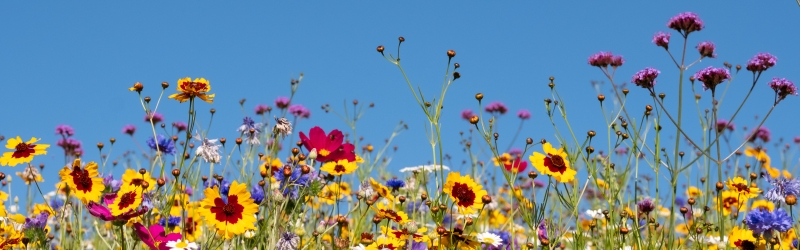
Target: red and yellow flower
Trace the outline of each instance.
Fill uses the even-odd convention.
[[[391,202],[394,202],[395,198],[394,195],[391,194],[391,190],[387,187],[371,178],[370,179],[370,185],[380,196],[385,198]]]
[[[556,150],[550,143],[544,143],[543,148],[544,154],[535,151],[529,158],[532,165],[541,173],[552,176],[556,181],[564,183],[571,182],[574,178],[577,172],[574,169],[570,168],[570,164],[567,154],[562,147]]]
[[[717,206],[717,211],[721,211],[726,216],[730,215],[733,209],[741,210],[745,210],[743,206],[746,203],[747,197],[741,195],[737,192],[729,190],[723,190],[721,196],[721,200],[722,200],[721,204],[717,200],[719,199],[714,199]]]
[[[109,207],[110,210],[113,216],[119,216],[123,214],[133,210],[137,208],[141,205],[142,201],[142,194],[143,196],[142,187],[137,189],[131,189],[124,191],[120,190],[117,194],[117,196],[114,201]]]
[[[215,96],[215,94],[207,94],[211,88],[209,83],[206,79],[202,78],[195,78],[193,82],[191,78],[187,77],[178,80],[177,89],[180,93],[176,93],[169,96],[169,98],[177,100],[181,103],[196,97],[200,99],[209,103],[213,103],[213,99]]]
[[[771,212],[775,209],[775,205],[773,202],[766,200],[762,200],[757,200],[753,202],[751,206],[751,210],[755,210],[760,209],[765,210]]]
[[[745,228],[740,228],[737,226],[732,229],[729,236],[729,246],[734,248],[741,249],[756,249],[757,243],[758,245],[757,239],[753,236],[753,232]]]
[[[376,241],[366,247],[367,250],[382,250],[386,249],[395,250],[400,250],[404,244],[397,240],[397,239],[386,237],[379,237]]]
[[[335,161],[330,161],[324,164],[319,170],[325,171],[333,175],[338,176],[345,174],[353,173],[358,167],[355,162],[351,162],[345,159]]]
[[[98,164],[94,162],[89,162],[83,167],[81,167],[81,160],[79,159],[74,160],[71,168],[65,166],[59,173],[62,181],[69,187],[71,191],[70,193],[80,200],[85,204],[87,204],[91,201],[97,202],[101,196],[102,192],[105,188],[102,177],[98,177]]]
[[[236,235],[242,234],[249,229],[255,229],[254,223],[256,222],[255,213],[258,212],[258,208],[247,189],[246,185],[233,181],[230,187],[226,202],[220,195],[219,187],[215,186],[205,189],[204,193],[205,197],[201,202],[200,214],[204,217],[207,223],[214,226],[217,230],[217,233],[226,239],[229,239]]]
[[[469,208],[476,208],[480,209],[483,205],[482,200],[483,196],[487,195],[487,191],[484,190],[482,186],[478,184],[468,175],[462,176],[457,172],[450,172],[443,188],[443,192],[448,194],[455,203],[460,209]]]
[[[397,211],[393,210],[391,206],[387,205],[382,202],[378,202],[372,207],[375,212],[377,217],[388,219],[393,221],[399,224],[402,224],[408,221],[408,216],[405,212],[401,211]]]
[[[14,151],[10,152],[5,152],[0,159],[0,165],[5,166],[13,166],[24,163],[30,163],[33,159],[35,155],[39,155],[46,154],[46,150],[49,146],[49,144],[35,144],[40,139],[32,138],[28,142],[23,142],[19,136],[13,138],[9,138],[6,144],[6,148]]]
[[[134,190],[142,190],[139,192],[148,192],[156,188],[156,181],[151,177],[149,172],[144,172],[144,175],[138,171],[136,171],[128,168],[122,177],[122,184],[118,193],[123,193],[128,192]]]
[[[729,179],[726,183],[729,189],[745,197],[750,198],[755,198],[760,194],[761,190],[757,187],[749,185],[746,180],[738,176],[733,179]]]

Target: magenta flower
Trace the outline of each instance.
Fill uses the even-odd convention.
[[[702,30],[704,27],[703,21],[699,17],[697,14],[690,12],[685,12],[677,15],[671,18],[666,26],[677,31],[684,36],[688,36],[689,33]]]
[[[461,118],[465,120],[469,121],[472,116],[474,115],[471,109],[466,109],[461,112]]]
[[[290,103],[290,99],[286,97],[278,97],[274,102],[276,107],[280,108],[281,109],[286,109],[289,105]]]
[[[748,61],[746,69],[749,71],[756,73],[757,72],[759,73],[765,71],[770,68],[776,65],[777,61],[777,57],[774,56],[768,53],[759,53],[753,57]]]
[[[261,115],[267,112],[271,111],[271,107],[267,105],[263,104],[257,104],[254,110],[257,115]]]
[[[624,59],[620,56],[616,56],[609,52],[599,52],[589,57],[588,62],[591,66],[604,67],[611,66],[616,68],[620,66],[624,63]]]
[[[531,118],[531,114],[528,110],[524,109],[520,109],[517,113],[517,115],[520,119],[525,120],[529,119]]]
[[[771,139],[771,134],[770,130],[763,126],[761,126],[756,130],[751,132],[748,138],[748,141],[753,142],[757,139],[761,139],[764,143],[768,143]]]
[[[652,42],[658,46],[667,49],[669,44],[671,34],[662,32],[657,32],[653,37],[653,38]]]
[[[61,135],[66,137],[73,136],[74,134],[74,130],[71,126],[64,124],[62,124],[57,126],[55,132],[57,135]]]
[[[296,105],[291,105],[287,111],[297,117],[308,118],[310,117],[310,111],[302,105],[298,104],[294,104]]]
[[[728,121],[724,119],[718,119],[716,123],[716,130],[720,133],[727,129],[727,130],[731,131],[735,130],[735,125],[731,122]]]
[[[152,122],[153,124],[157,124],[163,121],[164,117],[160,113],[152,112],[147,114],[146,114],[144,118],[144,121],[150,123],[152,119]]]
[[[772,88],[776,93],[777,97],[777,101],[783,100],[786,96],[791,95],[798,96],[797,88],[793,82],[788,80],[784,78],[780,78],[774,77],[767,85]]]
[[[178,132],[181,132],[186,130],[188,126],[186,123],[178,121],[179,122],[174,122],[172,123],[172,127],[176,128]]]
[[[492,102],[485,107],[485,111],[491,113],[498,113],[501,115],[505,114],[508,110],[508,109],[502,102],[498,101],[493,101],[495,102]]]
[[[724,68],[714,68],[710,66],[709,67],[701,70],[697,72],[694,76],[697,81],[703,82],[703,86],[704,90],[710,89],[714,92],[716,85],[717,85],[730,78],[730,74],[728,70]]]
[[[90,201],[91,202],[87,205],[87,209],[91,215],[104,221],[111,221],[126,222],[131,219],[139,216],[147,212],[147,208],[145,206],[137,211],[136,210],[132,210],[126,213],[124,213],[118,216],[113,216],[109,209],[106,207],[97,203]],[[107,204],[111,204],[105,199],[107,198],[103,197]],[[112,204],[114,199],[111,199]],[[115,196],[117,194],[111,193]]]
[[[175,241],[181,239],[181,235],[178,233],[173,233],[167,234],[162,226],[158,224],[154,224],[149,227],[149,229],[140,223],[136,222],[133,226],[135,232],[141,241],[147,245],[153,250],[168,250],[171,248],[166,246],[166,243],[170,241]]]
[[[133,136],[136,130],[136,127],[134,125],[128,124],[130,125],[125,125],[122,130],[123,133],[126,134]]]
[[[648,89],[653,88],[656,83],[656,79],[660,73],[660,71],[656,69],[648,67],[636,73],[632,78],[631,82],[638,86]]]
[[[697,48],[699,53],[700,53],[701,58],[706,57],[712,58],[716,58],[715,50],[715,46],[714,43],[707,41],[698,44],[696,48]]]
[[[793,141],[795,142],[793,143],[800,144],[800,136],[795,136],[797,137],[794,137]]]

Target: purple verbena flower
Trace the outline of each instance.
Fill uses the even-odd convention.
[[[774,77],[769,83],[768,81],[768,86],[773,89],[776,93],[778,101],[783,100],[786,96],[791,95],[798,96],[797,88],[793,82],[783,78]]]
[[[523,120],[526,120],[531,118],[531,114],[528,110],[524,109],[520,109],[517,113],[517,117]]]
[[[648,89],[653,88],[656,83],[656,79],[660,73],[660,71],[656,69],[648,67],[636,73],[632,78],[631,82],[638,86]]]
[[[735,130],[735,125],[732,123],[724,119],[718,119],[716,123],[716,130],[720,133],[727,129],[727,130],[731,131]]]
[[[286,97],[277,97],[274,102],[276,107],[280,108],[281,109],[285,109],[289,106],[290,102],[290,99]]]
[[[298,104],[294,104],[296,105],[291,105],[288,110],[289,112],[290,113],[297,117],[308,118],[310,117],[310,111],[302,105]]]
[[[186,130],[188,126],[186,123],[178,121],[172,123],[172,127],[176,129],[179,133]]]
[[[271,107],[267,105],[263,104],[257,104],[254,110],[257,115],[261,115],[267,112],[269,112],[271,111]]]
[[[163,121],[164,117],[160,113],[152,112],[145,115],[144,120],[145,122],[150,123],[152,119],[152,123],[154,124],[157,124]]]
[[[704,27],[703,21],[699,17],[697,14],[690,12],[684,12],[672,17],[668,22],[666,26],[677,31],[684,36],[688,36],[689,33],[702,30]]]
[[[136,127],[134,125],[128,124],[129,125],[125,125],[122,129],[122,131],[125,135],[126,134],[133,136],[136,130]]]
[[[724,68],[716,68],[709,66],[709,67],[701,70],[694,74],[694,78],[698,81],[703,82],[703,89],[706,90],[710,89],[714,91],[716,86],[726,80],[730,78],[730,74],[728,70]]]
[[[655,209],[655,205],[652,199],[648,198],[645,198],[637,203],[637,206],[638,210],[646,214],[647,214],[651,212]]]
[[[466,109],[461,112],[461,118],[465,120],[469,121],[474,114],[473,114],[472,110],[468,109]]]
[[[491,113],[498,113],[501,115],[505,114],[508,110],[508,109],[502,102],[498,101],[493,101],[495,102],[492,102],[485,107],[485,111]]]
[[[589,57],[588,62],[591,66],[604,67],[611,66],[616,68],[620,66],[624,63],[624,59],[620,56],[616,56],[609,52],[599,52]]]
[[[753,57],[748,61],[746,69],[749,71],[756,73],[757,72],[759,73],[765,71],[770,68],[776,65],[777,61],[777,57],[774,56],[768,53],[759,53]]]
[[[670,38],[671,35],[669,33],[661,32],[657,32],[653,37],[653,38],[652,42],[658,46],[667,49],[669,44]]]
[[[697,49],[700,54],[701,58],[706,57],[712,58],[716,58],[715,49],[715,47],[714,43],[707,41],[703,42],[701,42],[697,45]]]
[[[769,129],[763,126],[759,126],[757,130],[752,131],[749,137],[748,136],[748,141],[753,142],[757,139],[761,139],[762,141],[766,143],[770,141],[771,139],[771,133]]]
[[[74,134],[74,129],[70,126],[65,124],[61,124],[56,127],[55,132],[57,135],[61,135],[66,137],[73,136]]]

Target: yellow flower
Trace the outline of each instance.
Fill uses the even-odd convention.
[[[687,188],[686,193],[688,197],[693,198],[697,198],[703,195],[703,194],[702,190],[697,187],[693,186],[691,186]]]
[[[20,177],[25,183],[26,185],[30,185],[31,182],[42,182],[44,181],[41,175],[37,169],[31,165],[28,165],[28,166],[24,168],[23,172],[16,172],[16,175]]]
[[[46,150],[49,146],[49,144],[34,144],[40,139],[32,138],[28,142],[23,142],[19,135],[15,138],[9,138],[6,145],[6,149],[15,150],[12,152],[5,152],[0,159],[0,166],[13,166],[24,163],[30,163],[33,159],[35,155],[39,155],[46,154]]]
[[[141,205],[142,201],[142,196],[143,192],[141,188],[137,189],[132,189],[124,191],[120,190],[117,197],[111,205],[108,206],[113,216],[118,216],[122,214],[137,208]]]
[[[50,214],[51,216],[56,214],[56,213],[49,205],[45,204],[34,204],[33,213],[34,214],[39,214],[43,212],[46,212]],[[24,223],[24,216],[21,218],[23,218],[22,222]]]
[[[384,202],[378,202],[372,207],[375,212],[377,217],[384,218],[388,219],[400,224],[404,223],[408,221],[408,216],[405,212],[401,211],[397,211],[393,210],[391,206],[383,203]]]
[[[371,186],[380,196],[385,198],[391,202],[394,202],[395,198],[391,193],[391,190],[387,187],[378,182],[371,178],[370,179],[370,184]]]
[[[254,223],[256,222],[255,212],[258,212],[258,206],[251,197],[245,184],[241,184],[236,181],[232,181],[227,198],[227,202],[221,198],[218,186],[205,189],[204,194],[206,199],[202,199],[200,212],[208,224],[213,226],[217,229],[217,233],[227,239],[231,239],[233,236],[242,234],[249,229],[255,229]]]
[[[194,98],[197,97],[204,101],[209,103],[213,103],[213,99],[216,94],[209,94],[205,93],[211,90],[209,82],[203,78],[195,78],[193,82],[189,77],[178,80],[177,89],[180,93],[176,93],[169,96],[169,98],[177,100],[181,103]]]
[[[544,154],[535,151],[529,158],[532,165],[541,173],[552,176],[556,181],[564,183],[571,182],[574,178],[576,171],[570,168],[570,163],[567,154],[562,147],[556,150],[550,143],[544,143],[543,148]]]
[[[339,160],[335,162],[331,161],[324,164],[319,170],[325,171],[333,175],[338,176],[345,174],[353,173],[358,167],[355,162],[350,162],[345,159]]]
[[[265,161],[264,162],[260,167],[260,171],[262,172],[266,172],[268,176],[272,176],[279,171],[283,165],[283,164],[280,159],[274,158],[274,159],[267,157],[265,157],[261,159]]]
[[[0,226],[0,249],[21,249],[25,248],[24,244],[22,243],[22,239],[25,235],[20,231],[16,230],[16,228],[10,223],[4,223],[4,225]]]
[[[742,249],[755,249],[756,243],[757,243],[752,231],[745,228],[740,228],[737,226],[732,229],[729,235],[729,246],[732,247]],[[744,248],[748,246],[752,248]]]
[[[676,233],[684,235],[687,235],[688,233],[688,228],[687,224],[683,223],[679,224],[678,224],[675,229]]]
[[[765,150],[761,149],[756,149],[749,146],[747,146],[744,152],[746,156],[756,158],[757,161],[762,162],[765,166],[769,166],[770,164],[770,157],[767,155]]]
[[[723,190],[722,193],[722,204],[718,203],[716,197],[714,200],[717,206],[717,211],[722,211],[725,216],[728,216],[733,210],[735,208],[739,210],[744,210],[744,207],[741,207],[746,203],[747,197],[741,195],[737,192],[729,190]]]
[[[769,165],[768,164],[764,164],[763,167],[767,172],[770,176],[772,178],[776,178],[780,177],[781,173],[781,171],[775,168],[773,168]]]
[[[332,206],[336,201],[350,196],[351,190],[348,183],[344,182],[339,183],[341,184],[333,183],[329,183],[322,189],[318,195],[319,199]]]
[[[763,209],[768,211],[771,212],[775,209],[775,205],[773,202],[765,200],[761,199],[763,200],[755,200],[751,206],[751,210]]]
[[[444,185],[443,192],[448,194],[455,203],[460,209],[473,207],[480,209],[484,205],[482,202],[482,197],[488,194],[481,185],[477,184],[469,175],[462,176],[457,172],[450,172]]]
[[[102,195],[102,192],[105,188],[102,177],[98,177],[98,165],[94,162],[88,162],[82,169],[80,158],[73,161],[72,168],[65,166],[59,173],[61,179],[71,190],[70,194],[73,195],[87,205],[91,201],[97,202]]]
[[[506,164],[510,164],[511,162],[511,155],[508,153],[503,153],[503,154],[495,158],[492,158],[493,164],[496,166],[504,165]]]
[[[122,178],[122,184],[118,193],[126,193],[135,190],[140,189],[140,187],[144,187],[144,190],[140,190],[143,192],[148,192],[156,188],[156,181],[151,177],[149,171],[142,174],[137,171],[131,169],[127,169]],[[143,184],[146,182],[148,184]]]
[[[394,249],[401,249],[401,248],[404,244],[394,238],[384,237],[379,237],[376,241],[366,247],[367,250],[373,250]]]
[[[747,181],[740,177],[735,177],[733,180],[729,179],[726,183],[729,189],[745,197],[749,198],[753,198],[757,197],[760,192],[761,192],[759,188],[752,186],[748,185]]]
[[[603,180],[601,179],[597,179],[596,184],[599,189],[606,189],[608,188],[608,184]]]

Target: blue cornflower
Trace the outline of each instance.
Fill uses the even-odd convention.
[[[756,234],[760,234],[766,231],[776,230],[780,232],[787,232],[792,226],[792,220],[785,210],[779,208],[771,212],[764,209],[757,209],[748,213],[745,218],[744,222],[748,227],[751,230]]]
[[[176,149],[174,143],[171,139],[164,136],[165,135],[158,134],[155,138],[151,137],[146,141],[147,144],[151,149],[162,152],[166,154],[173,155],[176,153]],[[156,140],[157,142],[158,145],[156,145]]]
[[[47,223],[47,220],[50,215],[48,212],[41,212],[40,214],[30,218],[26,218],[25,221],[23,228],[27,229],[44,229]]]
[[[181,221],[181,217],[175,216],[169,216],[168,220],[162,217],[159,222],[159,224],[165,227],[174,227],[179,225]]]
[[[407,212],[410,213],[414,213],[415,211],[421,213],[425,214],[429,212],[429,207],[422,202],[411,201],[413,202],[408,202],[407,208]]]
[[[231,183],[224,179],[221,181],[220,190],[220,191],[223,196],[227,196],[229,192]]]
[[[768,181],[773,187],[763,194],[765,198],[775,203],[781,203],[785,202],[785,197],[790,194],[800,196],[800,180],[795,179],[775,178],[768,178]]]
[[[65,202],[60,199],[56,198],[52,198],[49,203],[51,208],[55,210],[57,210],[63,206]]]
[[[121,186],[122,182],[114,179],[112,174],[109,174],[104,177],[103,182],[104,186],[109,187],[110,187],[111,191],[114,192],[118,191]]]
[[[799,244],[800,246],[798,239],[794,239],[793,241],[792,239],[792,248],[793,246],[796,250],[799,246],[800,248]]]
[[[392,191],[398,191],[398,190],[406,185],[404,181],[399,179],[393,179],[395,178],[391,179],[386,182],[386,186],[392,189]]]
[[[423,242],[417,242],[412,240],[411,243],[411,250],[428,250],[427,243]]]
[[[263,123],[256,123],[249,117],[245,117],[241,126],[236,130],[241,133],[242,133],[242,137],[246,137],[246,143],[253,145],[260,145],[261,143],[258,136],[261,132],[261,128],[263,127]],[[254,131],[251,134],[250,130]]]
[[[251,198],[253,198],[255,204],[260,204],[263,200],[266,197],[262,188],[258,186],[253,186],[251,193]]]
[[[280,189],[285,197],[290,197],[295,200],[298,196],[298,192],[295,186],[306,186],[309,182],[310,178],[310,174],[302,174],[300,167],[295,167],[290,176],[285,175],[281,172],[275,175],[276,180],[280,182]],[[291,166],[286,166],[283,168],[290,167]]]

